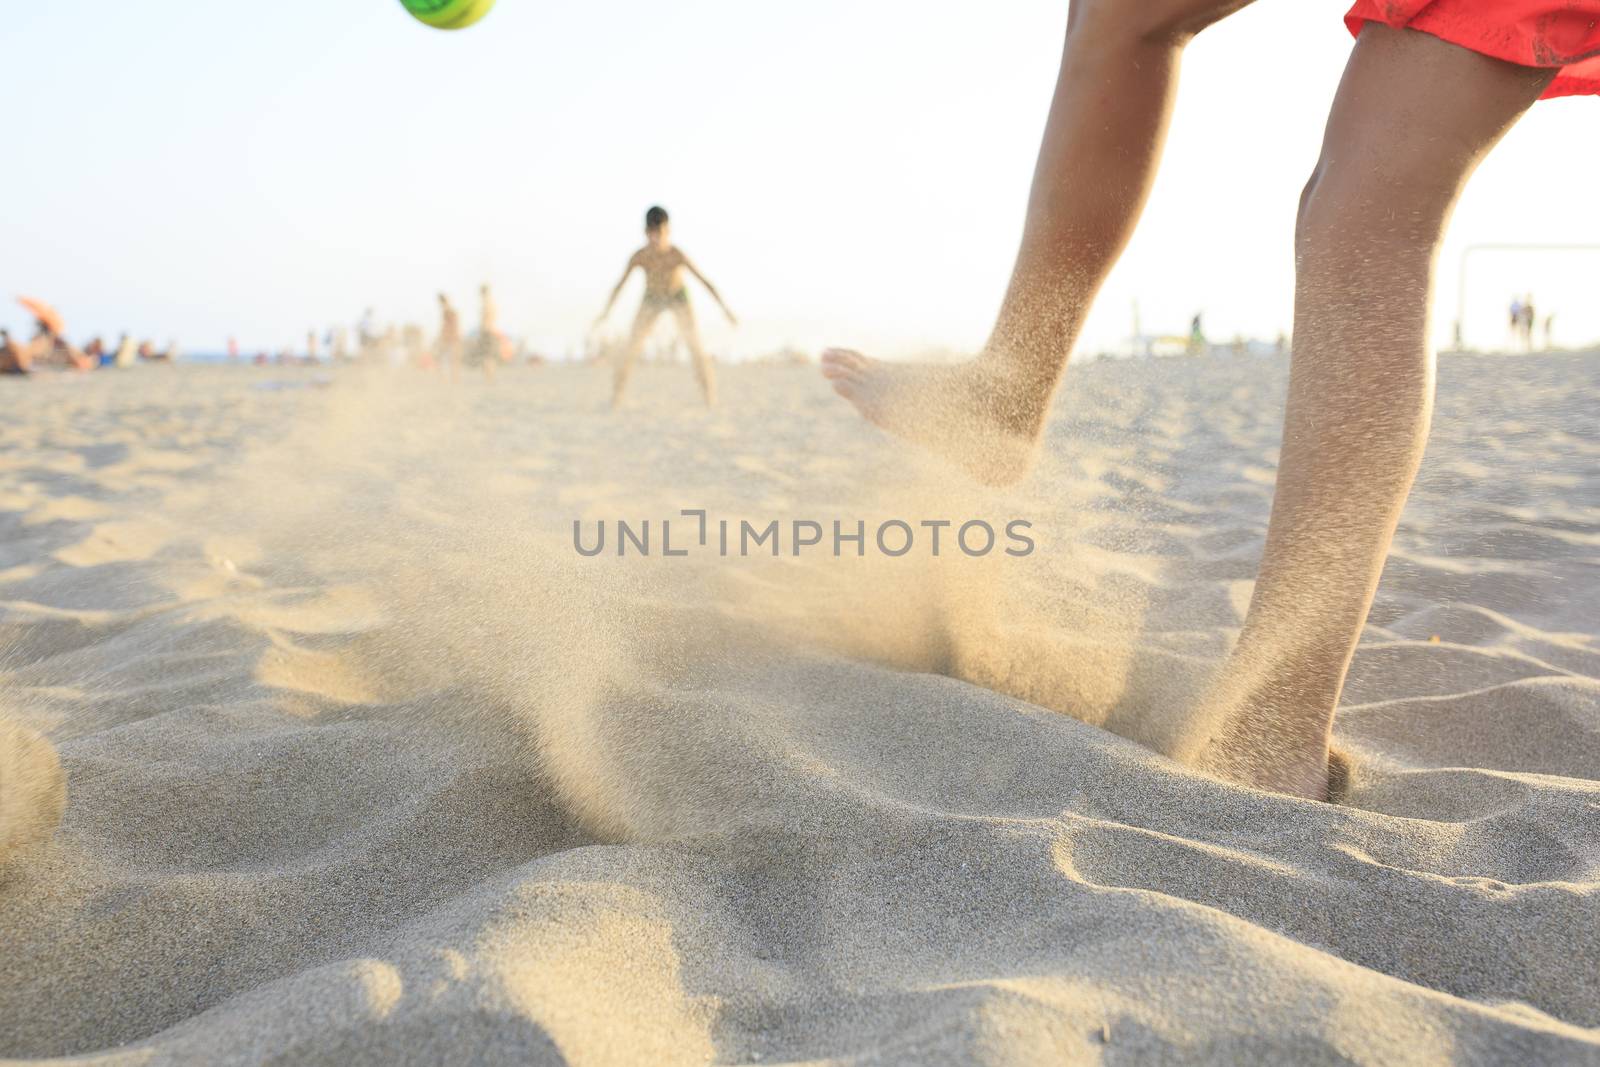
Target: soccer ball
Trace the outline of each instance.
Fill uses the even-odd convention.
[[[452,30],[464,28],[478,21],[492,8],[495,0],[401,0],[402,4],[409,13],[420,21],[435,28]]]

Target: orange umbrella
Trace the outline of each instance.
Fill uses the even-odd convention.
[[[64,333],[64,321],[61,316],[54,308],[40,300],[28,297],[19,297],[18,302],[53,333],[59,335]]]

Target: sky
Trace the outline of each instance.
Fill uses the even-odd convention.
[[[233,335],[247,352],[302,344],[308,330],[355,322],[369,305],[381,321],[434,323],[434,293],[447,289],[471,315],[479,282],[494,282],[505,327],[554,357],[576,349],[641,235],[643,210],[657,202],[672,211],[675,239],[718,286],[742,321],[734,331],[696,294],[712,351],[736,356],[841,343],[886,356],[971,352],[983,343],[1009,273],[1065,26],[1066,0],[812,0],[804,5],[740,0],[504,0],[476,27],[451,33],[422,27],[391,0],[156,5],[115,0],[48,0],[7,11],[3,63],[11,89],[0,219],[0,296],[33,294],[57,305],[76,340],[124,331],[214,352]],[[1198,310],[1212,338],[1274,337],[1291,324],[1293,217],[1350,44],[1338,1],[1262,0],[1197,38],[1185,57],[1179,103],[1161,175],[1138,234],[1100,296],[1079,353],[1125,347],[1136,315],[1145,333],[1183,333]],[[1445,341],[1457,312],[1462,254],[1470,245],[1600,244],[1598,100],[1541,102],[1480,168],[1463,198],[1441,257],[1435,331]],[[1530,292],[1564,345],[1600,339],[1600,252],[1484,251],[1472,252],[1465,290],[1467,342],[1488,348],[1506,342],[1505,309],[1512,296]],[[610,321],[623,330],[638,294],[636,277]],[[22,331],[28,319],[7,300],[0,322]]]

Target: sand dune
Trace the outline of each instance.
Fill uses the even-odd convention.
[[[325,390],[296,370],[173,368],[0,383],[0,523],[0,1057],[92,1063],[964,1063],[1123,1062],[1600,1063],[1600,446],[1593,415],[1600,365],[1590,358],[1445,359],[1435,437],[1354,668],[1336,731],[1356,770],[1344,804],[1314,804],[1219,783],[1155,755],[1241,622],[1270,504],[1283,367],[1249,359],[1074,367],[1037,476],[1012,491],[982,489],[886,442],[803,368],[731,369],[719,412],[698,411],[687,369],[646,368],[627,416],[607,417],[602,373],[555,367],[447,391],[421,379],[343,373]],[[734,521],[1030,520],[1033,554],[791,555],[579,556],[571,525],[675,519],[685,507]]]

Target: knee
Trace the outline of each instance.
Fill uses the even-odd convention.
[[[1382,249],[1389,253],[1409,251],[1431,256],[1441,237],[1457,190],[1427,173],[1379,161],[1344,162],[1322,158],[1300,193],[1294,237],[1298,259],[1341,252]]]
[[[1297,254],[1304,254],[1307,250],[1307,236],[1310,229],[1309,213],[1321,172],[1320,162],[1303,187],[1298,199],[1295,230],[1295,246]]]

